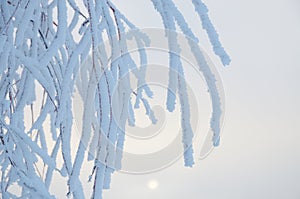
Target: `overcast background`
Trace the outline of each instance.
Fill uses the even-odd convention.
[[[225,124],[223,128],[221,145],[209,156],[203,160],[196,160],[196,164],[192,169],[183,167],[183,161],[178,161],[171,166],[158,172],[142,175],[133,175],[121,173],[115,173],[112,178],[111,189],[104,191],[104,199],[126,198],[135,199],[179,199],[183,198],[196,199],[202,198],[209,199],[272,199],[300,199],[300,88],[300,59],[300,4],[299,0],[257,0],[249,1],[227,0],[204,0],[210,10],[209,15],[218,31],[222,42],[232,59],[230,66],[226,68],[222,67],[219,60],[211,53],[211,48],[201,28],[201,24],[190,1],[175,1],[194,31],[199,36],[201,43],[211,56],[217,67],[222,78],[226,97],[226,113]],[[148,0],[114,0],[121,11],[133,22],[139,27],[162,27],[160,17]]]

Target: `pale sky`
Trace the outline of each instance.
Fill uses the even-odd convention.
[[[207,37],[202,31],[200,22],[190,2],[190,1],[176,1],[193,30],[199,37],[202,45],[208,52],[216,65],[222,79],[226,97],[226,109],[225,124],[222,132],[221,145],[209,156],[203,160],[196,160],[196,164],[192,169],[184,167],[182,159],[164,170],[154,173],[139,175],[116,173],[112,176],[111,190],[104,190],[104,199],[126,198],[135,199],[180,199],[184,198],[195,199],[203,198],[208,199],[270,199],[300,199],[300,193],[300,100],[299,79],[300,69],[299,49],[300,43],[300,2],[296,0],[258,0],[248,1],[226,0],[204,0],[210,11],[210,16],[219,33],[222,42],[233,62],[226,68],[222,67],[219,60],[212,53]],[[113,0],[124,14],[139,27],[162,27],[161,19],[149,1],[133,0]]]

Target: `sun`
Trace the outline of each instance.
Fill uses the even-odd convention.
[[[148,183],[148,188],[152,190],[153,190],[157,189],[158,185],[158,181],[156,180],[150,180]]]

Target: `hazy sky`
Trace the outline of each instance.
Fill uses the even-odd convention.
[[[221,41],[232,58],[232,62],[229,67],[223,68],[217,58],[211,52],[211,48],[203,31],[190,1],[176,1],[194,31],[199,36],[201,43],[211,56],[217,67],[222,78],[226,97],[226,115],[221,144],[210,156],[203,160],[196,160],[196,164],[192,169],[184,167],[182,160],[159,172],[142,175],[135,175],[115,173],[112,178],[111,190],[104,191],[104,199],[128,198],[133,199],[180,199],[184,198],[195,199],[203,198],[208,199],[270,199],[300,199],[300,91],[299,87],[300,83],[300,4],[299,0],[258,0],[248,1],[228,0],[224,1],[210,0],[204,0],[210,10],[210,16],[220,35]],[[162,27],[161,19],[148,0],[113,0],[122,12],[139,27]]]

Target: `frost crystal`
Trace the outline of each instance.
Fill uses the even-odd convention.
[[[107,0],[98,1],[84,0],[84,7],[79,7],[74,0],[63,1],[59,0],[49,1],[45,0],[21,1],[0,1],[0,117],[0,150],[1,174],[0,187],[2,198],[56,198],[50,191],[54,172],[66,179],[68,190],[65,195],[76,198],[85,198],[82,182],[80,176],[87,152],[89,161],[93,161],[93,168],[89,180],[93,183],[92,198],[102,198],[102,190],[110,187],[112,173],[122,168],[121,162],[122,158],[126,132],[125,128],[127,121],[131,127],[135,125],[135,108],[144,107],[147,115],[154,124],[157,122],[149,100],[155,96],[146,83],[147,66],[148,62],[146,49],[150,42],[149,38],[125,17],[111,1]],[[166,109],[171,112],[175,110],[176,106],[180,106],[181,114],[182,138],[185,166],[191,167],[194,163],[192,142],[194,134],[190,122],[190,108],[183,65],[180,57],[181,49],[177,39],[177,28],[183,33],[189,42],[190,48],[209,87],[213,110],[211,121],[211,128],[214,134],[213,143],[216,147],[219,143],[221,109],[220,100],[215,78],[197,44],[198,40],[185,19],[172,0],[151,0],[155,8],[161,16],[168,40],[169,56],[169,76]],[[218,35],[207,14],[207,8],[201,0],[191,0],[214,49],[224,65],[229,64],[230,60],[219,40]],[[79,93],[84,103],[81,134],[79,145],[73,145],[73,117],[72,102],[75,89]],[[139,63],[127,52],[127,40],[133,40],[138,47]],[[134,91],[131,86],[131,80],[126,74],[133,69],[138,89]],[[137,34],[132,35],[124,33],[134,29]],[[110,49],[103,45],[109,39]],[[21,193],[15,192],[17,186]],[[176,95],[180,101],[176,103]]]

